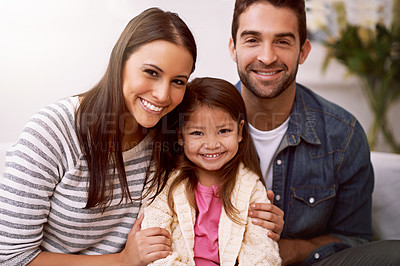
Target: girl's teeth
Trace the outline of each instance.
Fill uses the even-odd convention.
[[[153,111],[160,112],[163,108],[161,107],[157,107],[146,101],[147,100],[142,99],[142,101],[143,105],[147,107],[149,109]]]
[[[221,154],[216,154],[210,155],[212,154],[208,155],[210,154],[204,154],[205,157],[210,158],[214,158],[219,156]]]

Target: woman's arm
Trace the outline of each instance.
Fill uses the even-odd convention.
[[[136,220],[128,237],[126,245],[123,251],[115,254],[101,255],[77,255],[45,252],[41,252],[29,265],[30,266],[38,265],[43,266],[67,265],[71,266],[75,265],[80,266],[85,265],[89,266],[91,265],[96,266],[121,265],[132,266],[147,265],[152,262],[166,257],[171,254],[171,244],[170,235],[167,230],[160,228],[152,228],[141,231],[140,230],[141,223],[143,219],[143,215],[138,219]]]

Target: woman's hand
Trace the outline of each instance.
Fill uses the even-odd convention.
[[[274,193],[269,189],[267,192],[268,199],[272,202],[270,203],[254,203],[250,205],[249,213],[248,215],[253,218],[252,221],[255,224],[263,227],[269,230],[268,235],[272,240],[278,241],[283,230],[284,222],[283,218],[284,212],[279,208],[273,204],[274,197]]]
[[[171,254],[171,237],[169,232],[165,229],[156,227],[150,228],[140,231],[141,225],[144,215],[142,214],[135,222],[130,233],[129,233],[126,245],[124,249],[120,254],[122,265],[146,265],[152,262],[166,257]]]

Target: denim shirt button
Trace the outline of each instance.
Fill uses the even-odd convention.
[[[316,201],[315,200],[314,197],[310,197],[309,199],[309,203],[312,204]]]
[[[314,258],[318,260],[320,258],[320,254],[319,253],[315,253],[314,256]]]
[[[282,163],[282,162],[279,158],[276,163],[278,164],[276,165],[281,165]]]
[[[279,194],[275,196],[276,201],[280,201],[281,197]]]

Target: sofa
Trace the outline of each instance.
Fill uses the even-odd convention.
[[[371,159],[375,174],[375,186],[373,194],[373,199],[372,216],[374,239],[379,240],[400,239],[400,168],[400,154],[396,154],[380,152],[371,152]],[[4,168],[5,151],[13,144],[9,143],[0,143],[0,179]]]

